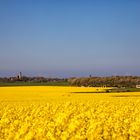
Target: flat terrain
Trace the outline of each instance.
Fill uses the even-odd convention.
[[[45,139],[49,140],[70,139],[86,140],[87,139],[91,140],[96,139],[116,140],[125,139],[140,139],[140,92],[110,93],[101,93],[109,88],[97,88],[75,87],[71,87],[43,86],[23,86],[21,87],[0,87],[0,139],[24,139],[28,140],[33,139]],[[100,92],[98,93],[92,93],[94,92]]]

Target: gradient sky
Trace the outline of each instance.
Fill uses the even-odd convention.
[[[73,76],[86,76],[90,75],[97,76],[126,75],[140,75],[140,1],[138,0],[85,0],[0,0],[0,76],[7,76],[14,75],[20,71],[25,75],[36,75],[64,77]]]

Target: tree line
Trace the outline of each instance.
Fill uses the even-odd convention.
[[[138,76],[111,76],[109,77],[90,77],[74,78],[69,78],[68,81],[70,84],[70,85],[74,86],[78,86],[93,87],[129,87],[133,88],[137,86],[135,85],[140,85],[140,77]]]
[[[130,87],[132,88],[137,86],[135,85],[140,85],[140,76],[119,76],[101,77],[83,77],[79,78],[75,77],[71,78],[55,78],[37,77],[30,77],[22,76],[20,79],[17,75],[17,77],[0,77],[0,83],[6,83],[23,82],[39,83],[43,83],[58,82],[59,83],[64,82],[68,84],[66,85],[77,86],[94,87]]]

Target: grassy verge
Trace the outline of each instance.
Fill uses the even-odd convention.
[[[67,82],[14,82],[12,83],[0,83],[0,87],[9,86],[69,86],[69,83]]]

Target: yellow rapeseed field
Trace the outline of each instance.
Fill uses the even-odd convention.
[[[130,140],[135,140],[140,139],[140,92],[126,93],[89,93],[92,92],[101,92],[105,90],[104,88],[96,88],[74,87],[65,87],[34,86],[30,87],[0,87],[0,140]]]

